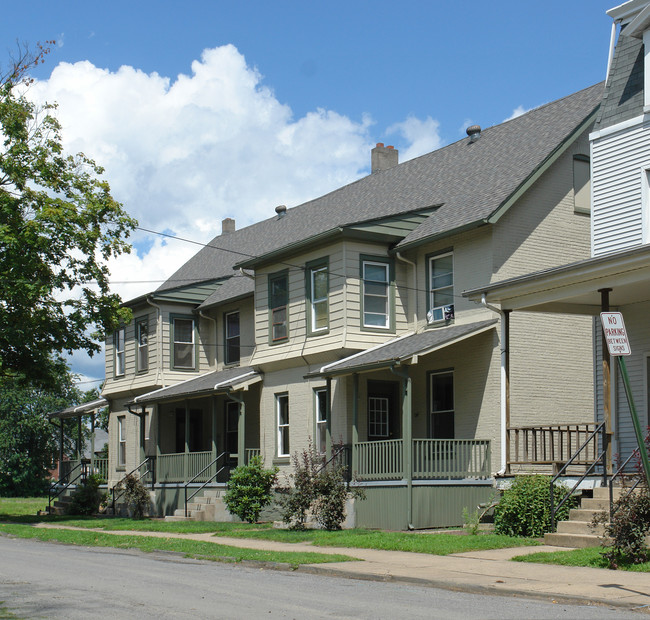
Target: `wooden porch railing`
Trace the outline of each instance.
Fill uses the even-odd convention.
[[[485,479],[490,477],[490,470],[491,456],[489,440],[455,440],[413,439],[413,479],[426,479],[430,480],[441,479]]]
[[[580,424],[571,424],[544,426],[511,427],[507,429],[510,453],[507,466],[518,465],[552,466],[554,474],[566,463],[591,435],[598,426],[598,423],[582,423]],[[599,451],[598,446],[598,436],[581,451],[579,458],[573,461],[571,465],[583,467],[587,466],[596,460]]]
[[[262,451],[258,448],[247,448],[245,451],[245,460],[246,464],[250,463],[251,459],[256,456],[260,456]]]
[[[354,445],[354,452],[353,473],[357,479],[366,481],[377,480],[402,480],[403,476],[403,450],[402,440],[387,440],[383,441],[361,442]]]
[[[201,452],[180,453],[160,454],[156,460],[156,480],[161,483],[184,483],[193,478],[197,473],[202,472],[194,481],[199,482],[204,482],[215,477],[216,470],[214,465],[208,467],[215,457],[211,451],[203,451]],[[246,448],[245,457],[247,464],[253,456],[260,454],[260,448]],[[221,475],[218,480],[221,481]]]

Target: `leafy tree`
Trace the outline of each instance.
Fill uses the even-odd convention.
[[[0,381],[0,496],[29,496],[41,494],[47,487],[48,471],[58,456],[59,446],[59,429],[49,422],[47,414],[80,402],[81,394],[73,385],[72,376],[66,373],[59,375],[56,382],[57,387],[49,390],[26,385],[7,379]],[[68,448],[75,438],[68,434]]]
[[[0,260],[0,379],[11,377],[43,387],[53,386],[62,370],[61,353],[84,349],[91,355],[101,350],[98,341],[104,330],[113,330],[121,322],[129,319],[128,309],[120,308],[120,296],[110,293],[106,259],[131,250],[126,240],[136,223],[112,197],[108,183],[102,179],[103,169],[82,153],[72,156],[63,153],[61,127],[55,116],[56,104],[34,105],[24,96],[31,83],[26,72],[42,62],[49,49],[39,45],[36,55],[20,47],[18,57],[4,74],[0,73]]]
[[[248,523],[256,523],[263,508],[267,506],[272,500],[272,488],[277,478],[278,468],[267,469],[263,468],[263,462],[260,456],[254,456],[247,465],[238,466],[232,472],[228,484],[227,492],[224,496],[224,502],[229,511]]]

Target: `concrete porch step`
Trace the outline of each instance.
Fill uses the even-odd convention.
[[[545,544],[559,547],[578,548],[595,547],[600,546],[603,540],[603,537],[593,534],[562,533],[557,532],[555,533],[549,533],[545,534],[544,539]]]
[[[591,522],[583,521],[562,521],[557,523],[557,533],[567,534],[590,535],[603,536],[605,532],[604,524],[599,524],[595,527],[593,527]]]

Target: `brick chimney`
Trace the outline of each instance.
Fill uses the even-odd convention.
[[[234,219],[230,218],[226,218],[222,220],[222,235],[230,233],[235,232],[236,228],[236,223]]]
[[[398,150],[391,146],[386,146],[382,143],[377,143],[375,147],[371,151],[371,173],[382,171],[398,165]]]

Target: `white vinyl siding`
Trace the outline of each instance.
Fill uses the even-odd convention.
[[[646,181],[645,171],[650,169],[650,128],[639,125],[595,140],[592,144],[592,255],[597,256],[637,246],[648,240],[648,231],[644,231],[644,223],[648,218],[643,205],[644,185]]]

